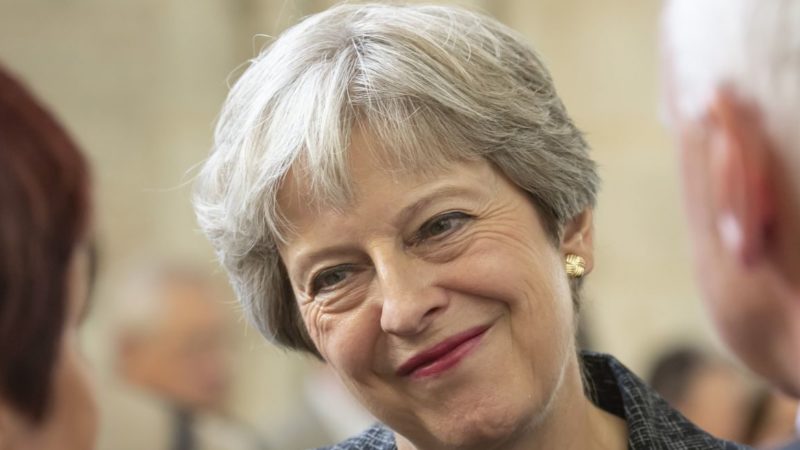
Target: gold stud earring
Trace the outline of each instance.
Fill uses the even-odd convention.
[[[585,260],[583,257],[573,254],[567,254],[565,261],[565,266],[567,275],[571,278],[577,279],[582,277],[585,272]]]

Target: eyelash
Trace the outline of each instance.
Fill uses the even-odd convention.
[[[440,239],[457,230],[463,225],[463,222],[472,218],[469,214],[457,211],[451,211],[434,217],[422,224],[407,243],[410,246],[416,246],[421,244],[430,239]],[[344,272],[353,270],[354,266],[349,264],[345,264],[328,268],[321,271],[312,277],[311,286],[311,293],[315,295],[325,290],[336,286],[344,281],[346,276]],[[342,278],[328,286],[321,286],[322,279],[327,276],[341,274]],[[450,227],[439,232],[433,232],[432,227],[437,224],[450,223],[457,220],[460,223],[452,224]]]
[[[462,226],[465,221],[472,217],[468,214],[458,211],[451,211],[434,217],[422,224],[417,232],[415,232],[408,244],[413,246],[418,245],[429,239],[436,239],[441,238],[458,229]],[[432,232],[433,225],[445,223],[452,223],[454,221],[459,221],[450,227],[437,233]]]
[[[312,278],[311,286],[311,290],[312,294],[316,294],[322,291],[327,288],[337,285],[344,280],[344,276],[343,272],[347,270],[352,270],[353,266],[351,265],[340,265],[325,269],[321,271]],[[329,275],[334,275],[337,274],[342,274],[342,278],[338,281],[334,283],[329,286],[320,286],[321,280],[325,277]]]

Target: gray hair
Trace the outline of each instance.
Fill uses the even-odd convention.
[[[482,158],[489,161],[531,196],[555,242],[565,222],[594,205],[599,182],[586,142],[569,118],[541,61],[514,31],[483,15],[452,7],[371,4],[353,5],[343,4],[309,17],[285,32],[256,58],[230,91],[216,128],[214,150],[198,176],[194,201],[199,224],[210,239],[247,314],[266,337],[280,344],[318,354],[305,329],[289,282],[276,248],[288,226],[277,207],[276,196],[289,169],[300,170],[316,204],[340,205],[353,195],[347,171],[347,151],[354,126],[364,130],[383,147],[381,154],[403,169],[438,168],[451,161]]]
[[[716,89],[729,87],[745,100],[752,102],[759,108],[771,136],[782,150],[790,153],[787,161],[794,165],[793,170],[800,174],[800,128],[797,123],[800,112],[800,2],[793,0],[671,0],[666,3],[662,19],[670,82],[676,87],[670,92],[678,114],[686,119],[696,119],[705,113]]]

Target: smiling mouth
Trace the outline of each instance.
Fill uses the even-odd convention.
[[[479,344],[482,337],[490,326],[479,326],[451,337],[412,357],[399,367],[396,373],[399,377],[424,378],[440,374],[455,366],[462,360],[471,353],[474,348]]]

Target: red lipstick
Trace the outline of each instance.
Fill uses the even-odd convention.
[[[439,374],[455,366],[469,354],[479,343],[481,338],[488,329],[488,326],[479,326],[448,338],[432,347],[413,356],[400,366],[396,372],[397,376],[409,376],[413,378],[423,378]]]

